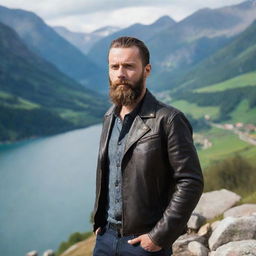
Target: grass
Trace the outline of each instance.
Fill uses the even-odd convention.
[[[256,190],[255,192],[243,198],[242,197],[241,204],[245,204],[252,203],[256,204]]]
[[[197,104],[186,102],[188,101],[182,100],[176,100],[178,101],[174,101],[170,104],[173,106],[184,112],[185,114],[189,114],[193,116],[195,119],[203,117],[206,115],[212,116],[210,117],[212,118],[216,118],[218,115],[219,111],[219,107],[203,107],[197,105]]]
[[[231,79],[226,80],[223,82],[215,84],[195,90],[195,92],[199,93],[212,92],[225,91],[223,90],[238,88],[248,86],[256,86],[256,72],[251,72],[233,78]]]
[[[72,247],[71,247],[59,256],[90,256],[92,255],[92,251],[94,247],[95,243],[95,235],[91,235],[89,238],[76,244]]]

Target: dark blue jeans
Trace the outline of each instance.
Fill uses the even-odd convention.
[[[133,236],[128,236],[120,237],[116,231],[105,227],[101,232],[101,233],[97,235],[96,240],[95,248],[94,249],[93,256],[147,256],[151,255],[156,256],[169,256],[173,253],[171,249],[162,249],[159,251],[153,252],[147,251],[142,248],[139,243],[135,245],[130,245],[127,241],[134,238],[137,236],[131,235]]]

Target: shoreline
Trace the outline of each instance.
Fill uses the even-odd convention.
[[[41,136],[36,136],[26,137],[21,139],[10,141],[11,140],[4,141],[0,141],[0,148],[6,146],[12,146],[16,144],[20,144],[29,142],[33,141],[37,139],[43,139],[58,135],[63,134],[70,132],[72,132],[76,130],[84,129],[97,125],[101,124],[103,122],[98,122],[100,123],[94,123],[87,126],[79,127],[75,128],[71,130],[64,131],[59,133],[57,133]]]

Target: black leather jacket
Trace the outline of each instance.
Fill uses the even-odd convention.
[[[122,182],[123,218],[122,231],[123,235],[138,235],[148,233],[153,242],[158,245],[165,248],[170,247],[175,240],[181,235],[185,228],[188,220],[200,197],[203,189],[203,179],[200,165],[196,151],[193,144],[192,135],[192,129],[189,123],[183,114],[178,110],[170,106],[168,106],[156,100],[152,94],[147,90],[140,110],[133,123],[128,136],[124,155],[122,159]],[[94,212],[94,232],[97,228],[106,225],[107,185],[107,147],[112,124],[114,107],[112,106],[105,115],[101,137],[98,161],[96,184],[96,196]]]

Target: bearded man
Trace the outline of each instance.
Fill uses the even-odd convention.
[[[186,224],[201,195],[203,188],[203,179],[199,160],[193,143],[191,126],[182,112],[157,100],[146,87],[146,80],[151,70],[149,51],[143,42],[138,39],[130,37],[120,37],[113,41],[110,46],[108,58],[109,70],[110,98],[114,104],[105,115],[100,142],[96,183],[96,197],[94,211],[94,231],[96,235],[96,243],[93,254],[94,256],[115,255],[125,256],[142,255],[172,255],[172,243],[186,230]]]

